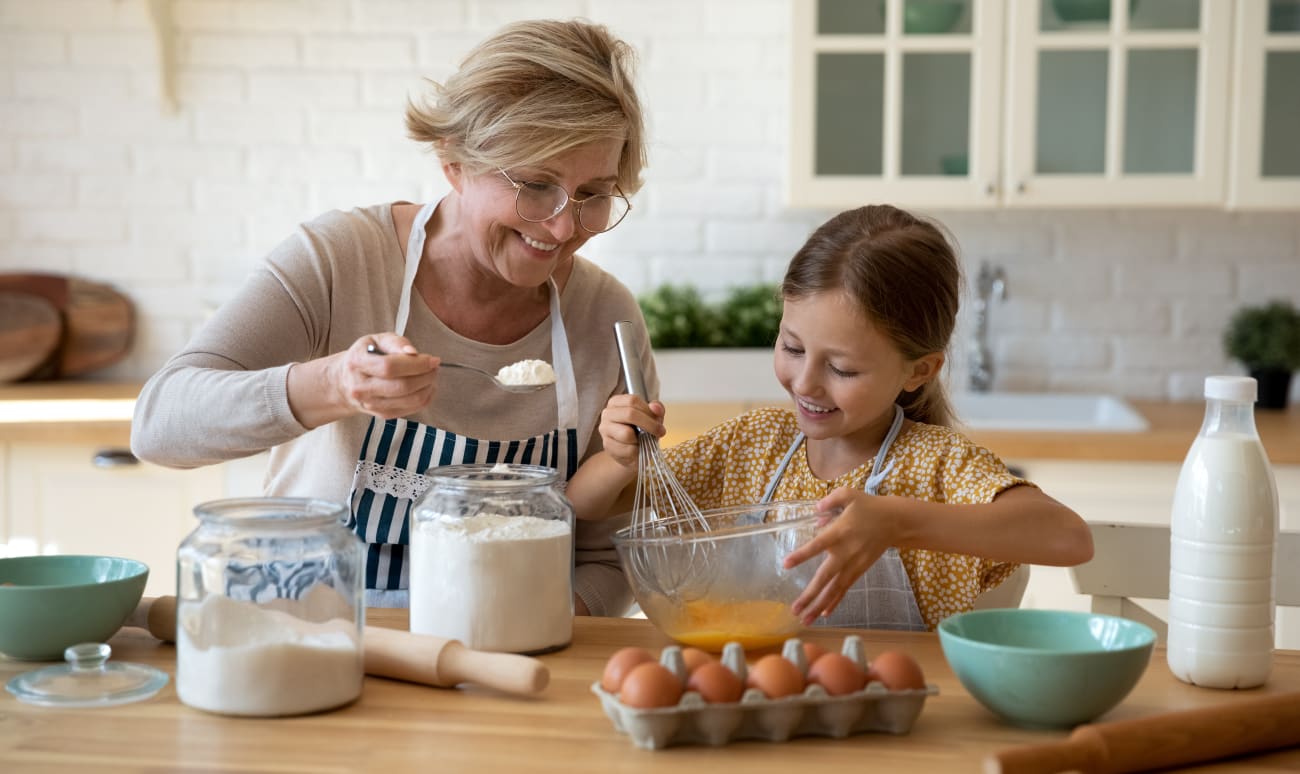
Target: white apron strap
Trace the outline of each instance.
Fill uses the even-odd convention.
[[[414,219],[408,239],[402,288],[393,329],[398,335],[403,335],[409,318],[412,290],[415,276],[419,269],[426,237],[426,227],[439,202],[429,202],[424,205]]]

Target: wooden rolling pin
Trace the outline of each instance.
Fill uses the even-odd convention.
[[[549,669],[538,659],[520,655],[479,651],[467,648],[459,641],[380,627],[366,626],[363,633],[364,665],[366,674],[439,687],[453,687],[462,683],[472,683],[515,694],[534,695],[544,690],[549,681]],[[176,634],[176,599],[173,595],[155,598],[144,597],[124,625],[146,629],[155,637],[166,642],[174,642]]]
[[[1115,774],[1181,766],[1220,758],[1300,745],[1300,691],[1240,700],[1232,703],[1121,721],[1078,726],[1066,740],[1006,749],[985,759],[985,774],[1046,774],[1064,771],[1079,771],[1088,774]]]

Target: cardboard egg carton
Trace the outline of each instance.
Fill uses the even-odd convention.
[[[755,688],[747,688],[739,702],[709,704],[696,691],[686,691],[675,706],[644,709],[623,705],[616,694],[604,690],[597,681],[591,689],[600,699],[604,710],[618,731],[629,735],[637,746],[647,750],[687,744],[723,745],[733,741],[754,739],[778,742],[801,736],[821,736],[840,738],[865,732],[908,733],[929,695],[938,695],[938,687],[930,683],[925,689],[891,691],[875,680],[860,691],[833,697],[820,685],[809,683],[799,695],[771,699]],[[725,645],[720,661],[745,683],[748,670],[742,645],[734,642]],[[688,675],[680,646],[670,646],[662,650],[659,661],[685,684]],[[806,679],[809,666],[800,639],[789,639],[784,642],[781,655],[797,667]],[[840,652],[866,670],[868,663],[860,637],[846,636]]]

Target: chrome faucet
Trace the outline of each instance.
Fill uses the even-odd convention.
[[[970,350],[969,389],[975,392],[988,392],[994,383],[992,356],[988,346],[988,320],[990,303],[994,298],[1001,300],[1006,298],[1006,280],[1004,270],[999,266],[994,266],[982,260],[976,280],[975,320]]]

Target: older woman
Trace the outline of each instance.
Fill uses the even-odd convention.
[[[266,493],[350,501],[355,529],[367,543],[366,598],[370,605],[405,606],[409,574],[406,525],[420,476],[431,465],[498,461],[550,465],[567,481],[581,461],[601,448],[597,424],[608,397],[623,390],[612,323],[625,318],[644,325],[634,298],[619,281],[576,254],[587,240],[618,225],[631,207],[626,197],[638,190],[645,157],[641,111],[631,78],[631,49],[602,27],[582,22],[534,21],[510,25],[479,45],[426,103],[407,105],[409,134],[435,151],[453,191],[436,203],[396,202],[325,214],[305,224],[276,248],[242,288],[146,385],[137,403],[131,446],[141,459],[173,467],[195,467],[271,450]],[[605,527],[585,521],[578,526],[575,610],[618,616],[630,600]],[[505,392],[472,371],[439,368],[444,360],[496,372],[501,366],[533,359],[554,364],[555,387],[527,394]],[[417,456],[396,454],[404,438],[431,439],[438,452],[422,466]],[[639,353],[653,392],[658,387],[649,349]]]

